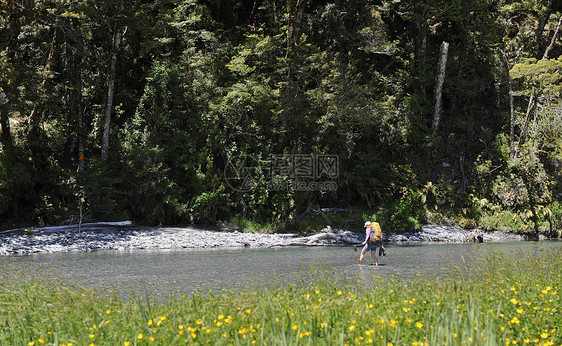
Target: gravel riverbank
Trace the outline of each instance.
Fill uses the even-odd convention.
[[[116,226],[108,225],[93,224],[83,226],[79,232],[78,227],[46,227],[33,229],[5,231],[0,234],[0,255],[24,255],[38,253],[81,251],[116,250],[120,251],[142,249],[194,249],[217,248],[268,247],[286,246],[294,243],[296,236],[289,234],[247,233],[230,228],[162,227],[138,227],[128,224]],[[393,234],[384,233],[384,241],[392,243],[415,242],[465,242],[473,231],[463,229],[459,227],[439,226],[424,226],[420,232]],[[349,245],[351,240],[358,243],[363,241],[364,232],[357,232],[334,230],[335,239],[326,239],[306,245]],[[521,236],[506,233],[497,232],[483,234],[484,242],[491,242],[523,240]]]

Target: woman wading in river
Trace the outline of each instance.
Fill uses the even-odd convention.
[[[379,224],[375,222],[374,224],[369,221],[367,221],[364,226],[366,229],[366,236],[365,241],[361,244],[364,245],[360,255],[359,264],[362,264],[365,255],[367,251],[371,251],[371,255],[374,261],[376,266],[378,266],[378,261],[376,255],[376,251],[377,247],[381,246],[381,252],[386,256],[386,252],[382,243],[382,232]]]

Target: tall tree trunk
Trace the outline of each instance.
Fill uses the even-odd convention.
[[[85,148],[84,141],[85,134],[83,122],[83,113],[81,105],[81,100],[77,100],[77,105],[76,105],[78,113],[76,114],[77,118],[77,128],[78,150],[78,171],[84,171],[85,152]],[[79,88],[81,89],[81,85]]]
[[[437,132],[440,120],[442,100],[442,93],[445,76],[449,44],[447,42],[443,41],[441,45],[441,51],[439,63],[439,72],[436,80],[435,95],[435,104],[433,122],[432,127],[435,134]]]
[[[534,110],[536,106],[536,100],[535,89],[533,89],[531,93],[526,113],[524,124],[519,137],[519,140],[517,148],[515,155],[515,157],[520,150],[526,138],[528,127],[530,120],[534,112]]]
[[[8,109],[7,105],[9,101],[7,95],[2,91],[0,91],[0,128],[2,132],[1,141],[4,150],[10,151],[13,145],[11,131],[10,127]]]
[[[101,157],[104,162],[108,159],[109,145],[109,139],[111,123],[111,116],[115,91],[115,83],[116,73],[117,57],[121,44],[123,33],[123,28],[117,24],[115,24],[114,35],[108,78],[108,87],[107,98],[104,117],[105,115],[102,138],[101,153]]]
[[[419,40],[419,48],[417,49],[419,57],[415,61],[417,64],[416,70],[421,72],[419,72],[422,80],[425,80],[427,72],[427,68],[426,64],[427,60],[427,36],[428,30],[427,25],[424,20],[422,23],[418,25],[419,35],[420,35]],[[420,91],[421,94],[424,95],[426,94],[426,87],[425,83],[419,83]]]
[[[74,127],[75,127],[76,140],[78,144],[78,171],[82,171],[84,168],[84,139],[85,135],[84,126],[84,115],[82,97],[82,73],[84,50],[84,44],[79,21],[75,19],[72,19],[73,34],[76,35],[74,49],[70,49],[71,61],[71,69],[72,87],[70,91],[70,106],[72,110]],[[74,156],[75,152],[72,153]]]
[[[304,4],[306,0],[288,0],[288,7],[287,40],[286,56],[287,60],[287,83],[282,92],[283,113],[280,116],[281,122],[281,126],[284,130],[288,128],[288,118],[294,114],[293,110],[296,102],[295,101],[298,95],[299,91],[296,85],[295,78],[295,63],[292,61],[294,53],[294,48],[299,38],[303,15],[304,13]],[[280,138],[280,143],[284,144],[286,140],[286,131],[282,131]]]
[[[299,37],[301,26],[304,9],[304,0],[289,0],[289,6],[288,10],[289,12],[287,32],[287,46],[286,55],[288,62],[288,79],[290,84],[294,79],[294,65],[291,61],[293,54],[294,47]]]
[[[508,59],[506,54],[503,50],[501,52],[503,56],[507,79],[508,94],[508,98],[510,113],[510,157],[515,159],[515,130],[514,132],[515,124],[515,118],[514,103],[512,85],[512,79],[510,73],[510,68]]]
[[[19,14],[14,5],[14,1],[9,0],[2,6],[8,17],[7,23],[3,31],[4,35],[0,39],[0,52],[5,52],[6,61],[9,65],[14,57],[14,52],[11,48],[16,46],[16,41],[19,34],[20,28]],[[4,83],[0,84],[0,128],[2,132],[1,141],[4,150],[9,150],[13,147],[13,142],[10,125],[9,118],[10,107],[8,106],[11,95],[11,89],[9,83]]]
[[[562,23],[562,14],[560,17],[556,28],[550,43],[548,47],[546,48],[544,53],[543,55],[543,59],[548,59],[549,54],[552,49],[554,48],[558,34],[559,34],[560,27]]]
[[[293,49],[300,32],[301,23],[304,10],[304,0],[289,0],[288,9],[289,12],[287,32],[287,57],[291,57]]]
[[[535,34],[536,45],[537,49],[536,54],[536,58],[539,59],[543,56],[543,49],[544,45],[542,43],[542,35],[545,27],[552,13],[552,7],[554,3],[554,0],[549,0],[546,6],[547,9],[545,13],[540,17]]]

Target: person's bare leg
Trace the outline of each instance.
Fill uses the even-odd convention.
[[[374,261],[376,266],[378,266],[378,261],[376,256],[375,251],[371,251],[371,255]]]
[[[366,255],[366,250],[362,250],[360,255],[359,264],[363,264],[362,263],[364,259],[365,253]]]

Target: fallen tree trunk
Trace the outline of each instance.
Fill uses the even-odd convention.
[[[448,53],[449,43],[443,41],[441,45],[441,53],[439,63],[439,71],[438,75],[436,79],[435,96],[435,100],[434,117],[432,126],[434,133],[437,133],[438,128],[441,114],[442,97],[443,87],[444,82],[445,78],[447,59]]]
[[[284,246],[320,246],[335,242],[339,243],[354,244],[361,244],[355,238],[350,236],[346,234],[326,233],[320,233],[312,236],[305,237],[295,238],[290,239],[285,242],[272,245],[269,247]]]
[[[131,221],[123,221],[119,222],[96,222],[90,223],[74,224],[58,226],[51,226],[34,228],[29,229],[35,232],[42,233],[50,233],[63,232],[76,231],[81,230],[81,231],[97,229],[103,228],[106,229],[126,227],[129,227],[133,225]],[[25,231],[25,229],[19,229],[18,231]]]

